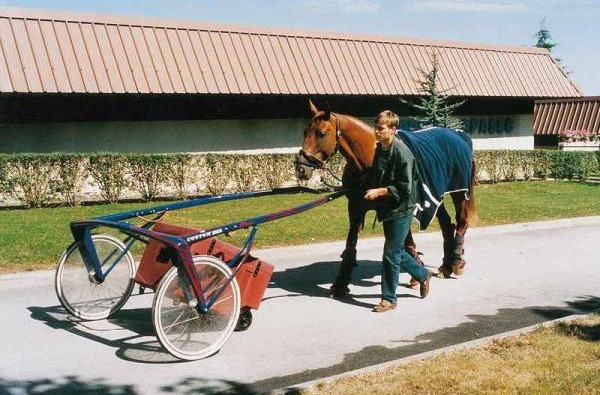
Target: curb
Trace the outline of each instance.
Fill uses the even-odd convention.
[[[463,350],[468,350],[480,347],[488,344],[495,340],[516,336],[529,333],[541,327],[546,328],[560,322],[570,322],[577,319],[589,316],[585,314],[575,314],[553,320],[506,332],[466,342],[461,343],[430,351],[366,367],[346,372],[336,375],[306,382],[283,388],[274,390],[268,393],[270,395],[284,395],[297,392],[304,389],[310,389],[319,384],[324,384],[329,383],[341,378],[382,371],[390,367],[435,357],[447,353]]]

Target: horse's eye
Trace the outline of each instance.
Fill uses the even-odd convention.
[[[327,132],[320,130],[318,132],[317,130],[317,135],[319,138],[323,138],[327,136]]]

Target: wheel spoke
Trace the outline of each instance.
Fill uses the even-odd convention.
[[[220,294],[207,313],[198,313],[191,307],[186,304],[179,306],[171,306],[173,302],[181,299],[183,293],[177,285],[187,283],[187,278],[178,273],[176,269],[171,269],[167,274],[157,290],[153,304],[153,322],[157,336],[162,345],[173,355],[182,359],[192,360],[205,357],[217,351],[228,339],[237,323],[240,307],[239,288],[235,279],[230,280],[232,275],[230,269],[222,262],[213,257],[203,256],[195,256],[194,263],[198,276],[204,288],[203,293],[206,300],[220,292]],[[190,312],[192,317],[185,316],[185,312]]]
[[[81,243],[73,244],[62,257],[57,270],[56,283],[57,294],[62,305],[72,314],[83,319],[98,319],[105,318],[118,311],[127,300],[133,289],[133,276],[135,269],[135,264],[132,257],[120,240],[108,235],[92,235],[92,240],[101,263],[101,267],[106,268],[107,256],[118,254],[123,256],[101,284],[90,280],[90,271],[86,269],[87,264],[83,258],[80,249]]]

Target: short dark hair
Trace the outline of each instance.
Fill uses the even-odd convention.
[[[393,127],[397,129],[397,128],[399,124],[399,119],[398,115],[389,110],[385,110],[378,114],[376,118],[375,119],[375,125],[381,124],[385,124],[386,126],[391,128]]]

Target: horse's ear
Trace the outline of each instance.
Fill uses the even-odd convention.
[[[310,99],[309,100],[309,106],[311,113],[312,111],[313,116],[316,116],[319,111]]]
[[[330,106],[328,102],[326,102],[326,109],[324,111],[324,119],[329,119],[330,117],[331,111]]]

